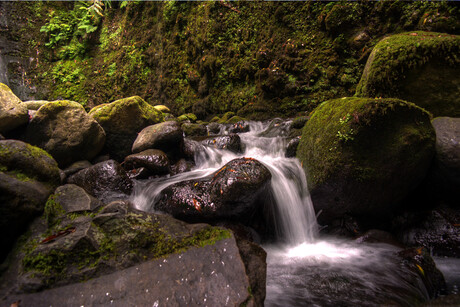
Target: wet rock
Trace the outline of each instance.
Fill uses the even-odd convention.
[[[460,118],[439,117],[434,119],[432,123],[436,132],[436,153],[433,168],[432,180],[436,190],[436,194],[441,194],[441,198],[451,200],[452,204],[459,205],[458,201],[460,182]]]
[[[224,127],[223,125],[216,122],[211,122],[208,126],[209,133],[212,134],[217,135],[222,133],[222,128]]]
[[[65,169],[63,171],[66,177],[68,177],[76,173],[81,170],[92,166],[92,164],[88,161],[84,160],[82,161],[78,161],[72,164]]]
[[[140,168],[136,168],[129,170],[127,170],[127,174],[130,179],[146,179],[151,175],[151,171],[144,167],[138,167]]]
[[[0,142],[0,204],[0,231],[6,235],[0,236],[0,244],[2,247],[0,253],[0,261],[2,261],[13,245],[15,241],[25,230],[28,224],[37,216],[42,213],[48,197],[54,190],[60,181],[59,169],[56,162],[44,150],[16,140],[4,140]]]
[[[177,174],[186,172],[191,171],[191,170],[194,166],[194,163],[185,160],[185,159],[181,159],[173,165],[171,167],[171,175],[175,175]]]
[[[82,281],[119,271],[128,267],[137,266],[148,259],[161,258],[155,265],[159,271],[153,275],[150,269],[148,276],[155,279],[170,280],[177,286],[176,279],[172,279],[176,272],[187,286],[187,291],[194,287],[194,278],[190,279],[191,284],[186,283],[184,273],[197,274],[209,274],[208,278],[199,282],[200,285],[208,280],[214,282],[216,277],[227,271],[233,272],[225,280],[229,284],[238,279],[248,280],[236,243],[231,233],[227,230],[203,224],[190,225],[168,216],[137,211],[127,202],[117,201],[106,205],[92,214],[76,213],[61,215],[57,224],[48,230],[48,234],[36,233],[29,239],[28,248],[24,251],[15,255],[20,264],[18,274],[7,285],[10,294],[20,291],[32,292],[73,283],[80,286]],[[159,291],[171,295],[176,288]],[[193,257],[188,257],[183,253],[191,249]],[[168,269],[168,261],[177,262]],[[216,248],[223,251],[215,254]],[[217,262],[215,256],[223,258]],[[199,249],[200,256],[194,255]],[[215,276],[213,270],[220,273]],[[0,292],[4,294],[5,289],[1,289]],[[247,291],[248,284],[243,288]],[[155,282],[151,284],[159,285]]]
[[[155,209],[166,212],[178,218],[188,221],[203,221],[227,218],[229,219],[233,218],[247,220],[248,214],[256,210],[256,202],[259,196],[266,190],[271,178],[271,174],[267,168],[255,159],[245,158],[239,158],[231,161],[213,174],[210,178],[202,180],[192,180],[180,182],[172,185],[163,190],[161,199]]]
[[[434,130],[430,122],[430,115],[424,110],[411,103],[395,99],[343,98],[327,101],[319,106],[306,124],[297,151],[297,156],[303,165],[306,173],[309,187],[316,212],[323,212],[318,216],[320,224],[327,224],[345,214],[349,214],[359,219],[370,227],[379,227],[375,223],[385,224],[400,205],[403,199],[409,195],[425,177],[434,154],[435,136]]]
[[[453,306],[451,307],[457,306],[460,301],[460,294],[450,294],[448,295],[439,297],[439,298],[432,300],[428,301],[419,307],[440,307]]]
[[[2,83],[0,83],[0,133],[6,132],[14,129],[22,125],[27,123],[29,119],[27,110],[27,106],[23,104],[21,100],[13,93],[9,87]]]
[[[460,36],[442,33],[416,31],[418,32],[403,33],[390,36],[383,39],[375,46],[367,61],[364,71],[356,91],[356,96],[363,97],[385,97],[398,98],[412,102],[432,113],[435,116],[445,116],[460,117],[460,98],[458,94],[458,76],[460,72],[459,60],[449,58],[453,54],[457,54],[460,49]]]
[[[409,248],[399,252],[398,254],[402,259],[403,263],[413,271],[417,273],[422,280],[431,299],[438,296],[441,294],[445,294],[446,286],[444,278],[441,272],[437,269],[434,261],[430,255],[430,253],[427,249],[423,248]]]
[[[78,212],[85,211],[91,211],[102,205],[100,201],[87,193],[84,189],[76,185],[72,184],[67,184],[57,188],[54,193],[55,194],[54,199],[55,203],[61,206],[66,213]]]
[[[259,135],[262,137],[282,137],[287,136],[287,135],[289,131],[290,121],[288,121],[278,118],[274,118],[276,119],[273,119],[268,128]]]
[[[68,183],[80,186],[93,196],[104,202],[119,197],[125,197],[130,194],[133,186],[133,184],[120,164],[113,160],[102,162],[80,171],[68,178]]]
[[[285,156],[288,158],[294,157],[296,156],[297,148],[300,142],[301,137],[299,136],[300,137],[296,137],[290,140],[287,145],[286,150]]]
[[[233,152],[238,153],[242,152],[241,141],[240,137],[236,134],[231,134],[229,135],[213,137],[212,137],[202,141],[201,144],[211,147],[219,149],[226,149]]]
[[[125,169],[129,170],[143,167],[149,170],[151,175],[162,175],[170,173],[170,165],[169,160],[167,156],[163,151],[155,149],[149,149],[139,153],[133,154],[125,158],[124,163]]]
[[[187,123],[185,123],[181,125],[181,127],[186,137],[194,136],[206,136],[207,134],[207,129],[205,125],[199,124]]]
[[[199,142],[192,140],[188,139],[184,139],[184,143],[183,152],[184,156],[187,160],[194,161],[196,154],[197,153],[203,150],[203,145]]]
[[[132,152],[137,153],[149,149],[158,149],[163,151],[169,155],[167,156],[179,156],[183,143],[183,132],[178,123],[173,121],[166,122],[146,127],[138,135],[132,147]]]
[[[447,207],[439,207],[426,213],[416,213],[417,217],[412,217],[412,222],[406,219],[401,221],[400,226],[402,228],[397,231],[398,238],[405,244],[409,246],[423,246],[432,251],[433,255],[456,257],[460,257],[460,230],[458,226],[460,223],[460,210]]]
[[[136,138],[139,132],[146,127],[163,121],[163,114],[138,96],[135,96],[118,100],[111,103],[96,106],[88,113],[95,118],[105,131],[107,136],[106,140],[105,149],[110,155],[110,156],[118,161],[122,161],[127,155],[131,154],[131,149]]]
[[[53,156],[61,167],[66,166],[76,161],[93,159],[103,148],[106,136],[104,131],[97,121],[87,114],[83,107],[79,103],[70,101],[56,101],[48,103],[40,108],[26,129],[25,139],[30,143],[44,149]]]
[[[238,122],[231,125],[229,129],[229,132],[232,133],[241,133],[248,132],[250,129],[249,125],[246,121],[242,120],[244,121],[238,121]]]

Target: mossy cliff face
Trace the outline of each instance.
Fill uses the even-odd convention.
[[[306,172],[314,205],[317,212],[322,211],[319,220],[327,223],[334,219],[342,218],[344,214],[368,217],[368,222],[385,219],[405,196],[423,179],[434,153],[435,133],[430,121],[429,113],[413,104],[397,99],[342,98],[323,102],[315,111],[304,127],[297,154]]]
[[[31,11],[29,33],[35,33],[34,41],[26,37],[27,31],[23,32],[24,42],[31,41],[31,53],[37,61],[34,70],[27,74],[37,89],[37,98],[75,100],[90,107],[132,95],[139,95],[151,104],[165,104],[177,115],[192,112],[200,119],[232,111],[243,117],[258,118],[289,115],[304,111],[310,111],[322,101],[336,97],[349,96],[354,93],[366,60],[372,48],[385,34],[416,30],[435,30],[456,34],[460,31],[458,6],[447,2],[285,2],[280,3],[262,2],[141,2],[129,2],[124,8],[117,1],[103,11],[104,17],[93,24],[98,29],[90,33],[82,33],[78,26],[85,20],[79,3],[44,3],[16,4],[27,8],[24,12]],[[61,33],[59,42],[53,41],[53,36]],[[43,25],[48,32],[38,32]]]
[[[460,87],[460,59],[458,55],[460,51],[460,36],[433,32],[408,32],[388,37],[379,42],[374,48],[368,60],[360,82],[357,88],[356,95],[362,97],[396,97],[413,102],[431,112],[436,116],[460,116],[460,98],[458,94]]]

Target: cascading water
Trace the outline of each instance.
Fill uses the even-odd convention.
[[[168,186],[181,181],[203,178],[210,175],[229,161],[242,156],[254,158],[263,163],[270,171],[272,175],[271,185],[273,206],[276,217],[274,226],[278,237],[276,244],[263,246],[267,252],[267,294],[265,302],[266,306],[347,306],[376,306],[381,304],[371,303],[381,301],[410,306],[405,297],[417,298],[420,302],[428,298],[428,294],[416,274],[401,267],[395,254],[400,249],[386,244],[359,244],[335,239],[319,240],[317,236],[318,229],[312,203],[308,192],[306,179],[302,168],[297,159],[285,157],[286,139],[289,123],[275,120],[267,123],[250,122],[250,131],[239,134],[244,148],[244,153],[240,155],[228,151],[206,147],[195,155],[196,168],[192,171],[172,176],[137,182],[131,200],[139,210],[155,211],[155,204],[159,199],[161,191]],[[226,134],[227,130],[221,129],[220,134]]]

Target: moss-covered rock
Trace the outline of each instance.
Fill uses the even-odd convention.
[[[436,116],[460,116],[460,98],[458,94],[460,87],[460,58],[456,55],[460,54],[460,36],[440,33],[426,32],[413,32],[394,35],[384,39],[377,44],[369,57],[355,94],[360,97],[394,97],[413,102],[431,112]]]
[[[195,123],[197,120],[197,116],[195,114],[191,113],[186,113],[188,114],[183,114],[178,117],[177,116],[178,121],[183,122],[187,122]]]
[[[74,162],[82,160],[91,160],[101,151],[104,145],[106,137],[105,132],[95,119],[88,115],[83,107],[77,102],[63,100],[50,102],[39,108],[26,130],[25,139],[30,143],[44,149],[54,157],[62,168]]]
[[[0,83],[0,133],[8,131],[18,127],[28,122],[28,111],[27,106],[23,104],[21,100],[13,93],[9,87],[2,83]]]
[[[146,102],[140,96],[134,96],[115,101],[111,103],[95,107],[89,112],[104,129],[107,135],[105,148],[110,153],[111,157],[117,160],[122,161],[125,157],[131,153],[131,148],[137,136],[137,133],[147,126],[156,124],[162,122],[164,118],[162,113]]]
[[[119,270],[147,260],[186,250],[191,247],[200,247],[213,244],[218,241],[232,236],[230,232],[223,229],[202,224],[194,225],[188,225],[169,216],[147,213],[135,210],[127,203],[119,201],[108,204],[101,209],[88,214],[70,214],[62,212],[58,223],[48,231],[31,238],[23,250],[24,255],[21,261],[23,276],[20,281],[23,287],[29,290],[37,290],[85,280]]]
[[[434,154],[435,134],[430,121],[429,113],[413,104],[397,99],[343,98],[323,102],[315,111],[304,127],[297,154],[306,172],[309,186],[316,211],[323,210],[319,217],[320,222],[328,222],[347,213],[360,217],[366,217],[369,222],[385,218],[406,195],[418,185],[424,177]]]
[[[44,150],[16,140],[1,140],[0,146],[0,231],[6,235],[0,237],[0,244],[2,247],[0,253],[0,261],[2,261],[19,235],[24,231],[33,218],[42,213],[47,199],[58,184],[60,180],[59,171],[56,161],[48,154]]]
[[[181,128],[186,136],[206,136],[207,134],[207,128],[205,125],[201,124],[187,123],[185,123],[181,125]]]
[[[233,112],[226,112],[220,119],[219,121],[218,119],[218,123],[224,124],[222,123],[227,123],[227,121],[231,118],[235,116],[235,113]]]

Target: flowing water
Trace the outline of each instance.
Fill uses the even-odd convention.
[[[308,191],[305,175],[297,158],[285,158],[286,139],[289,123],[276,120],[269,122],[251,122],[249,132],[239,134],[244,148],[244,153],[239,155],[225,150],[206,148],[195,155],[196,167],[192,171],[172,176],[136,182],[132,200],[137,208],[146,211],[155,211],[155,205],[162,190],[169,185],[186,180],[202,178],[211,174],[231,160],[242,156],[255,158],[263,163],[271,172],[272,204],[275,208],[277,243],[263,246],[267,252],[267,296],[265,302],[265,306],[374,306],[381,305],[372,302],[389,302],[393,304],[411,306],[406,297],[416,298],[421,301],[427,299],[428,295],[420,279],[417,275],[401,266],[396,254],[399,248],[385,244],[359,244],[352,241],[318,238],[318,228],[312,203]],[[220,134],[227,134],[226,130],[222,129]]]

